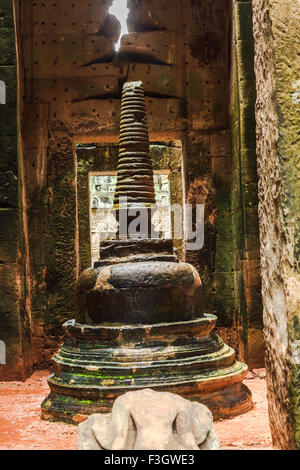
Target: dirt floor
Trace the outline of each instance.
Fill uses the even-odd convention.
[[[49,374],[45,371],[38,371],[24,383],[20,382],[0,382],[0,397],[1,401],[0,418],[0,450],[10,449],[43,450],[71,450],[76,449],[77,441],[77,431],[75,426],[48,422],[40,420],[40,404],[48,392],[46,379]],[[272,450],[272,444],[268,421],[265,375],[261,369],[253,373],[249,373],[245,383],[251,390],[253,394],[254,408],[249,412],[241,416],[228,420],[222,420],[215,423],[217,433],[222,449],[239,450],[255,450],[263,449]]]

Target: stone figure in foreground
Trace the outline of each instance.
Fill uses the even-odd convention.
[[[220,448],[214,428],[212,414],[207,407],[199,403],[189,401],[175,394],[164,392],[156,392],[150,389],[146,389],[141,391],[129,392],[121,396],[115,401],[111,414],[95,414],[90,417],[78,427],[78,450],[216,450]]]

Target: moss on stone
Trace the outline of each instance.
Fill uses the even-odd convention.
[[[14,28],[14,27],[13,7],[12,2],[5,0],[0,0],[0,30],[4,28]]]
[[[0,120],[1,124],[0,131],[0,136],[6,136],[4,137],[12,136],[16,138],[17,141],[17,108],[16,103],[15,105],[11,105],[7,106],[0,105]]]
[[[10,28],[0,28],[0,65],[6,65],[10,66],[16,64],[16,59],[15,40],[14,29]]]
[[[248,343],[248,328],[262,328],[262,305],[260,293],[260,279],[256,272],[251,271],[250,264],[245,264],[245,259],[255,262],[259,259],[259,251],[257,179],[257,167],[255,147],[256,139],[255,107],[256,93],[254,66],[254,47],[252,21],[252,2],[248,1],[242,2],[235,1],[233,7],[233,55],[234,59],[231,119],[232,154],[232,188],[231,199],[232,221],[235,299],[236,324],[241,326],[243,346],[247,361]],[[263,348],[263,339],[261,335],[262,346]]]
[[[8,136],[0,136],[0,151],[1,155],[0,162],[0,171],[2,172],[9,171],[13,171],[14,174],[17,175],[18,167],[18,152],[16,135]]]

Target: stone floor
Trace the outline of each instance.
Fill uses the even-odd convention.
[[[24,383],[20,382],[0,383],[0,398],[1,402],[0,417],[0,449],[53,450],[64,449],[69,450],[76,449],[77,433],[76,427],[69,425],[45,422],[40,419],[40,403],[48,392],[46,380],[48,371],[38,371]],[[228,420],[221,420],[216,423],[216,429],[222,449],[239,450],[253,450],[262,449],[272,450],[272,444],[268,421],[265,375],[263,370],[259,370],[248,374],[246,383],[253,393],[254,406],[253,410],[241,416]]]

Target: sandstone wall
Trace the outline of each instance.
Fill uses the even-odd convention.
[[[0,379],[24,379],[32,369],[30,342],[30,328],[31,324],[30,311],[30,305],[25,303],[25,293],[28,286],[25,282],[26,264],[26,244],[23,231],[22,193],[23,189],[22,170],[19,159],[18,138],[18,101],[15,33],[13,9],[11,2],[0,0],[0,79],[5,85],[6,93],[1,95],[0,115],[0,251],[0,340],[5,343],[6,351],[6,364],[0,364]]]
[[[254,48],[252,26],[252,1],[233,1],[232,83],[230,114],[231,122],[232,150],[231,204],[233,233],[233,259],[237,328],[240,344],[244,345],[245,350],[240,350],[240,357],[247,356],[251,367],[260,367],[264,362],[264,347],[262,309],[260,263],[258,216],[257,160],[256,153],[255,120],[255,107],[256,93],[254,67]]]
[[[299,3],[292,0],[253,0],[255,49],[255,69],[257,85],[257,103],[256,107],[258,168],[259,178],[259,212],[261,252],[262,285],[265,333],[267,353],[269,415],[274,443],[282,449],[300,448],[300,295],[299,256],[300,171],[299,160],[299,101],[299,66],[300,12]]]
[[[121,87],[126,80],[143,80],[145,90],[151,141],[162,142],[180,139],[183,144],[184,193],[189,204],[206,203],[205,245],[202,251],[187,252],[187,260],[198,268],[203,281],[206,310],[218,314],[221,331],[240,352],[240,356],[247,354],[248,320],[252,310],[259,319],[259,309],[246,289],[257,284],[257,259],[254,254],[257,240],[249,235],[253,248],[248,260],[235,266],[237,227],[233,225],[232,194],[239,194],[240,188],[232,184],[232,175],[238,168],[231,159],[230,124],[229,117],[231,62],[231,0],[193,0],[129,0],[129,35],[123,37],[120,54],[116,56],[114,44],[118,37],[119,25],[108,13],[111,0],[47,2],[27,0],[14,0],[17,13],[17,30],[22,97],[20,118],[22,161],[24,168],[24,197],[26,219],[25,234],[29,255],[27,269],[29,282],[25,296],[30,307],[34,366],[47,366],[60,340],[60,327],[64,320],[75,317],[75,285],[79,270],[80,249],[77,211],[82,201],[78,199],[75,142],[117,142],[118,135]],[[255,187],[252,182],[242,193],[255,201]],[[245,294],[245,307],[241,308],[244,294],[238,292],[236,279],[239,275]],[[244,326],[244,336],[239,334],[239,324]],[[247,282],[240,274],[246,273]]]

